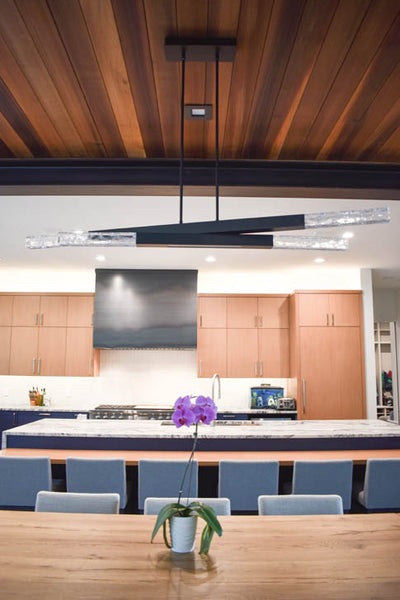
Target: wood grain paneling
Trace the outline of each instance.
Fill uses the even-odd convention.
[[[180,65],[164,59],[164,41],[167,36],[204,38],[235,37],[238,45],[234,63],[220,63],[220,158],[400,162],[400,3],[396,0],[211,0],[1,0],[0,7],[0,158],[27,158],[58,157],[71,158],[178,157],[180,152]],[[215,103],[215,66],[211,63],[186,63],[185,103]],[[215,122],[185,121],[185,155],[189,158],[215,158]]]
[[[79,82],[91,110],[108,156],[116,156],[123,157],[127,155],[111,105],[108,92],[104,82],[90,38],[85,20],[78,0],[48,0],[48,4],[66,49],[73,68],[77,74]]]

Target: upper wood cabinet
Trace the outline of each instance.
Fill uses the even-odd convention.
[[[0,294],[0,374],[22,375],[69,376],[85,376],[98,375],[99,351],[94,351],[92,342],[93,332],[92,328],[94,300],[93,294],[78,294],[74,295],[60,294]]]
[[[355,292],[299,292],[295,294],[298,308],[298,326],[360,326],[361,322],[361,298],[359,293]]]
[[[289,299],[287,295],[258,296],[254,295],[199,296],[198,331],[198,376],[209,377],[217,371],[220,376],[235,377],[289,377]]]
[[[258,297],[231,297],[227,296],[227,329],[248,328],[258,328]]]
[[[0,296],[0,326],[10,326],[12,323],[13,296]]]
[[[89,327],[93,326],[94,300],[94,295],[89,295],[87,296],[68,296],[67,317],[67,327]]]
[[[14,297],[12,321],[12,325],[26,327],[37,326],[39,325],[40,305],[40,296],[36,295],[15,295]]]
[[[65,327],[67,322],[67,301],[68,297],[63,295],[50,295],[46,296],[34,295],[14,295],[12,326],[28,326]]]
[[[226,296],[198,296],[198,328],[226,328],[226,323],[227,301]]]
[[[272,296],[270,297],[258,297],[258,314],[259,322],[258,326],[261,328],[289,328],[289,298],[286,296]]]

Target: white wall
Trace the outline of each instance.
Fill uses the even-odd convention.
[[[211,394],[211,379],[197,379],[196,351],[164,350],[101,350],[101,375],[97,378],[48,377],[22,377],[6,376],[0,377],[0,407],[28,405],[28,390],[33,386],[45,388],[52,401],[52,406],[75,409],[88,409],[100,404],[152,404],[170,406],[178,396],[189,394]],[[356,269],[333,270],[322,267],[305,270],[290,270],[251,272],[216,272],[212,273],[199,271],[198,288],[199,293],[288,293],[296,289],[361,289],[360,271]],[[94,272],[81,271],[60,273],[42,270],[21,272],[0,270],[0,291],[67,292],[94,292]],[[251,386],[260,384],[260,379],[223,379],[221,383],[222,398],[217,402],[220,410],[248,408]],[[287,395],[289,379],[265,379],[261,381],[284,387]]]

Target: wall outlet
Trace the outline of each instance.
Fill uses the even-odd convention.
[[[66,389],[65,396],[67,398],[71,398],[71,391],[70,389]]]
[[[6,398],[9,397],[9,389],[4,389],[2,392],[2,397]]]

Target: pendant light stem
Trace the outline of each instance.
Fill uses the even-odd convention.
[[[185,48],[182,48],[181,71],[181,125],[180,148],[180,169],[179,180],[180,194],[179,217],[179,222],[183,224],[183,175],[184,153],[184,105],[185,83]]]
[[[215,70],[215,185],[216,217],[216,221],[220,220],[219,219],[219,182],[218,178],[219,160],[219,50],[217,47],[216,51]]]

